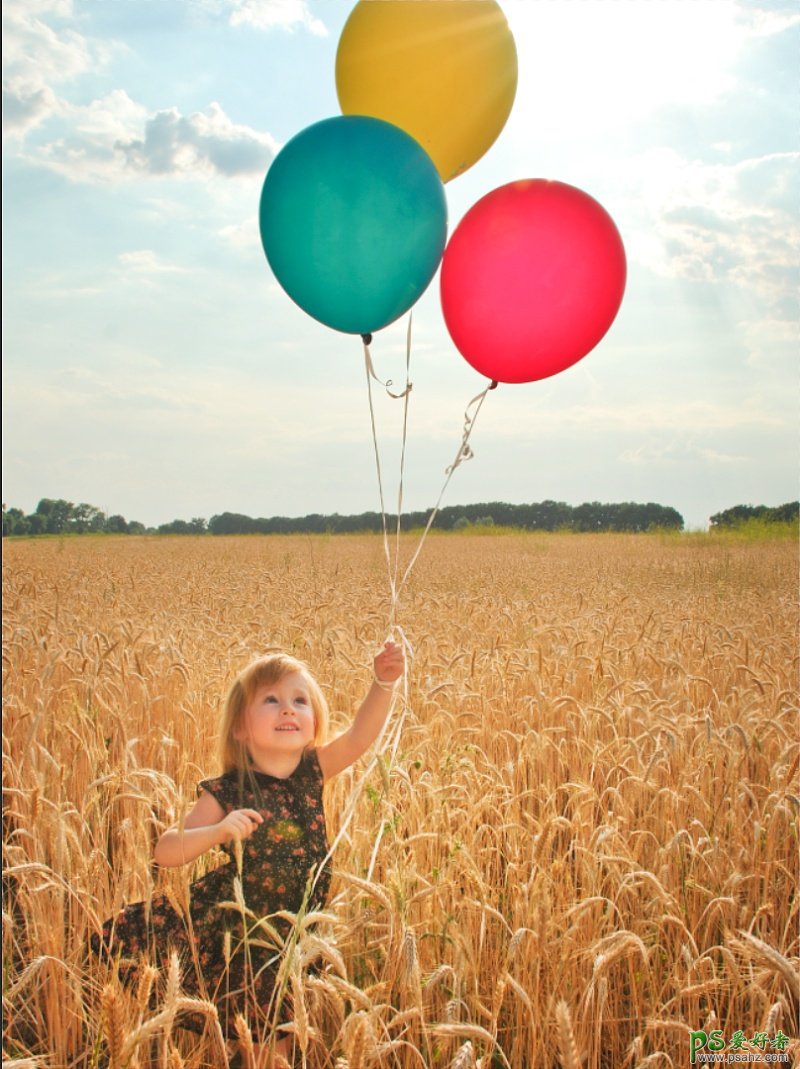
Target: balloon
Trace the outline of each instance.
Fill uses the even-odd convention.
[[[336,60],[336,83],[341,110],[346,114],[361,114],[379,117],[404,129],[420,142],[434,161],[444,182],[454,177],[475,163],[496,140],[510,113],[517,86],[517,59],[514,40],[503,12],[495,0],[393,0],[389,2],[359,0],[341,33]]]
[[[400,317],[426,289],[440,262],[446,239],[447,221],[445,191],[431,159],[407,133],[383,121],[369,117],[339,116],[313,124],[291,139],[275,158],[266,175],[260,201],[260,234],[266,257],[279,283],[302,309],[321,322],[341,332],[368,334]]]
[[[441,276],[441,302],[446,325],[459,352],[477,371],[498,382],[521,383],[549,377],[573,365],[598,344],[614,320],[622,299],[626,277],[624,244],[612,219],[596,200],[573,186],[554,181],[537,179],[512,182],[489,193],[470,208],[453,233],[443,256]]]

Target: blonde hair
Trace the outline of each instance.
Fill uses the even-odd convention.
[[[308,689],[314,718],[314,747],[326,742],[329,726],[329,711],[326,699],[306,663],[283,652],[260,657],[239,673],[228,691],[224,706],[223,722],[220,740],[220,756],[224,772],[248,768],[250,760],[246,744],[237,737],[243,733],[245,710],[259,688],[275,684],[289,674],[297,673],[302,676]]]

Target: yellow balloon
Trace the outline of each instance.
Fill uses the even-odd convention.
[[[496,140],[510,113],[517,86],[517,58],[514,40],[502,10],[495,0],[358,0],[341,34],[336,57],[336,85],[342,113],[373,116],[395,124],[415,138],[431,156],[444,182],[460,174],[478,160]]]

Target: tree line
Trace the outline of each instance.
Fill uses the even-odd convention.
[[[644,531],[654,527],[683,529],[683,517],[674,509],[651,503],[642,505],[634,503],[615,504],[587,503],[574,507],[557,501],[545,501],[537,504],[512,505],[505,502],[493,502],[444,507],[436,514],[435,527],[441,530],[460,530],[472,526],[487,527],[496,526],[548,531],[562,530],[587,531]],[[372,511],[354,515],[333,515],[311,514],[300,519],[284,517],[256,518],[228,512],[209,519],[208,528],[212,534],[322,532],[335,533],[378,532],[382,529],[381,513]],[[405,529],[422,527],[428,522],[429,511],[412,511],[401,514],[401,526]],[[387,514],[387,525],[394,530],[397,522],[397,514]]]
[[[313,513],[302,517],[283,517],[257,518],[227,511],[209,518],[177,519],[153,528],[136,521],[128,521],[120,514],[108,515],[95,506],[86,503],[74,504],[63,499],[40,499],[34,512],[26,515],[21,509],[3,507],[3,536],[100,533],[121,534],[265,534],[378,532],[382,530],[382,514],[372,511],[351,515]],[[500,502],[444,507],[438,513],[435,524],[437,530],[454,531],[472,528],[509,527],[530,530],[588,532],[642,532],[654,529],[683,530],[684,518],[675,509],[652,503],[585,503],[578,506],[547,500],[539,503],[516,505]],[[711,527],[719,529],[733,527],[755,520],[766,523],[797,523],[800,509],[798,501],[776,507],[739,505],[710,516]],[[422,527],[427,523],[429,512],[404,512],[401,517],[402,529]],[[396,514],[387,516],[388,527],[394,530],[397,520]]]
[[[721,528],[729,528],[741,526],[753,520],[757,520],[768,524],[781,523],[797,523],[800,516],[800,502],[794,501],[775,507],[743,505],[738,505],[715,514],[710,517],[710,523],[712,527]]]

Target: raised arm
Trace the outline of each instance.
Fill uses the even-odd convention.
[[[374,680],[366,696],[357,711],[350,727],[330,742],[318,748],[317,753],[324,778],[328,780],[355,762],[377,739],[386,721],[390,709],[393,686],[402,676],[405,669],[405,659],[402,647],[389,640],[374,660]]]
[[[231,839],[247,839],[263,819],[257,811],[249,809],[234,810],[226,815],[221,805],[209,792],[203,791],[182,825],[175,825],[162,834],[157,843],[154,852],[154,862],[163,867],[175,867],[190,863],[214,846],[221,845]]]

